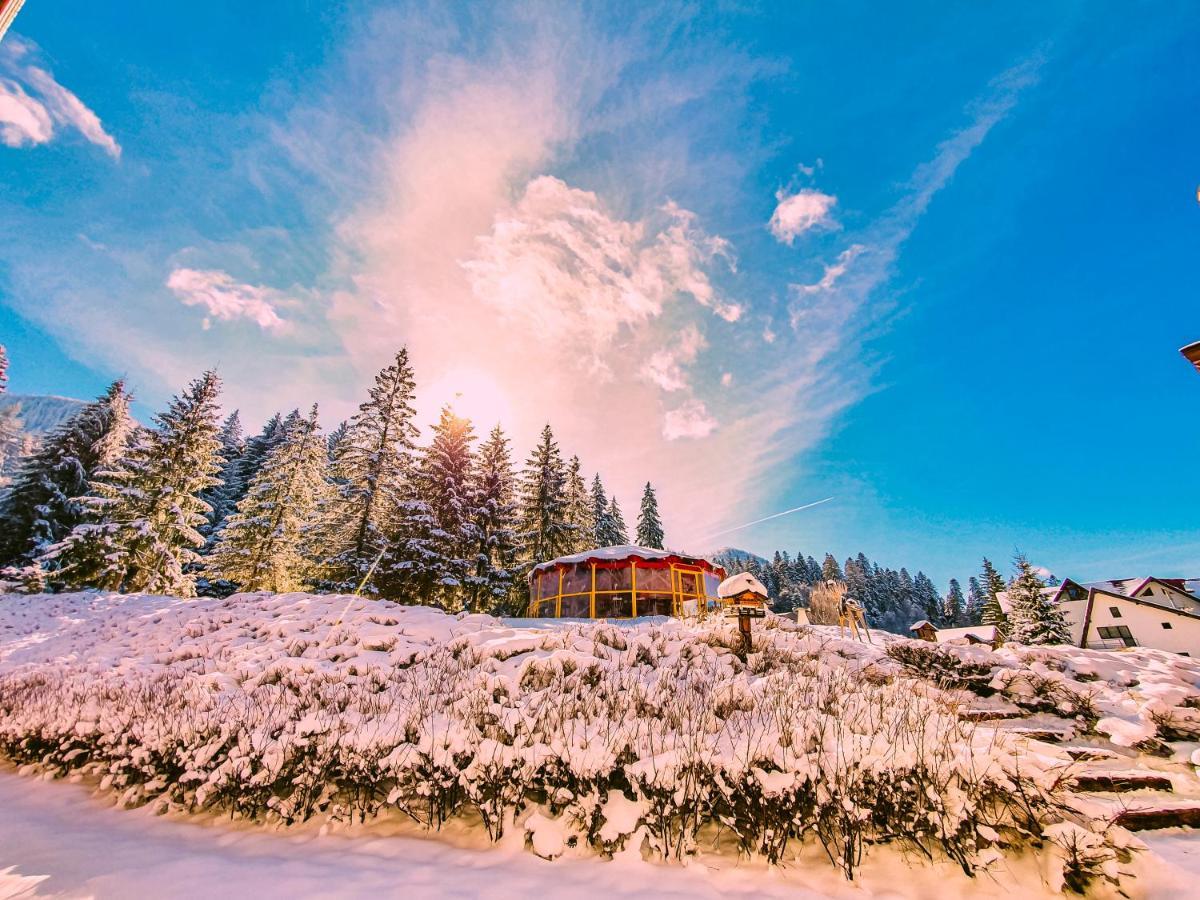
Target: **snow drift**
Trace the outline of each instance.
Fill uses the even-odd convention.
[[[1161,653],[1098,655],[1064,648],[1027,651],[938,647],[897,639],[873,646],[837,639],[836,631],[767,621],[748,660],[738,659],[725,623],[522,624],[343,596],[245,594],[200,600],[84,593],[0,598],[0,753],[23,766],[94,777],[129,806],[150,803],[164,810],[220,809],[243,818],[290,823],[316,818],[348,823],[395,811],[433,829],[456,817],[477,823],[493,841],[522,830],[538,855],[635,852],[676,859],[716,848],[782,861],[804,844],[816,844],[850,877],[872,844],[892,844],[952,859],[969,873],[1031,847],[1056,860],[1062,881],[1079,888],[1096,876],[1117,882],[1131,842],[1123,830],[1081,819],[1063,788],[1069,769],[1064,757],[1030,749],[1021,735],[971,722],[970,708],[981,703],[1067,707],[1079,730],[1107,729],[1115,740],[1146,741],[1168,722],[1184,729],[1200,689],[1200,665]]]

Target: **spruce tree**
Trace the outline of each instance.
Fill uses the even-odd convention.
[[[204,543],[198,528],[205,523],[209,508],[199,495],[216,484],[220,463],[217,401],[221,383],[212,370],[196,380],[155,419],[156,428],[141,432],[126,456],[111,469],[98,473],[92,485],[93,496],[85,500],[90,519],[76,526],[64,540],[48,548],[40,559],[54,583],[78,587],[89,586],[107,590],[193,596],[195,577],[187,568],[199,558],[195,550]]]
[[[121,381],[116,381],[98,399],[84,406],[46,437],[39,449],[23,461],[9,489],[0,499],[0,519],[5,525],[0,531],[0,566],[27,566],[50,545],[61,540],[83,521],[82,497],[88,492],[90,482],[98,473],[115,465],[124,452],[134,425],[129,413],[130,397]]]
[[[1062,611],[1043,591],[1045,585],[1024,556],[1018,556],[1015,562],[1016,575],[1008,590],[1010,605],[1009,623],[1011,640],[1028,645],[1071,644],[1071,635]]]
[[[627,526],[617,500],[616,494],[614,492],[610,497],[608,512],[608,526],[611,530],[610,536],[612,540],[612,545],[629,545],[629,536]]]
[[[643,495],[637,525],[637,545],[657,549],[664,549],[664,534],[655,493],[650,482],[646,482]]]
[[[517,526],[514,478],[508,440],[498,424],[479,448],[474,473],[472,494],[474,507],[474,552],[471,558],[472,570],[466,585],[466,607],[473,612],[515,613],[525,607],[524,586],[517,577]]]
[[[244,441],[234,460],[229,459],[233,454],[226,455],[224,438],[222,439],[223,451],[223,465],[219,475],[220,483],[209,490],[206,499],[214,509],[209,515],[209,523],[206,529],[209,543],[213,542],[224,524],[225,518],[236,509],[238,503],[245,497],[250,485],[270,454],[284,439],[285,423],[281,413],[275,413],[264,425],[259,433]]]
[[[472,496],[474,456],[472,445],[474,438],[472,424],[445,406],[432,433],[430,444],[421,451],[413,471],[391,546],[381,567],[380,584],[388,595],[407,602],[438,606],[452,612],[463,608],[466,598],[465,581],[472,572],[470,558],[475,542],[474,500]]]
[[[1006,588],[1003,579],[989,560],[985,557],[982,562],[982,575],[980,581],[985,593],[985,600],[981,615],[981,624],[995,626],[1002,636],[1006,636],[1008,632],[1008,618],[1003,609],[998,598],[999,594],[1004,592]]]
[[[200,530],[207,536],[216,532],[244,495],[249,483],[242,470],[244,453],[246,448],[239,410],[234,410],[225,420],[221,427],[219,438],[221,463],[217,484],[204,493],[203,498],[211,508],[206,526]]]
[[[822,579],[826,581],[842,581],[844,576],[842,571],[837,561],[832,554],[827,553],[821,568]]]
[[[978,580],[974,575],[968,578],[968,586],[964,616],[966,625],[981,625],[986,598]]]
[[[568,464],[566,487],[566,512],[567,520],[572,529],[571,552],[580,552],[593,547],[594,526],[592,499],[581,471],[581,464],[578,456],[573,456]]]
[[[567,480],[567,473],[550,426],[546,425],[542,431],[540,439],[526,463],[521,486],[520,509],[520,525],[524,561],[534,564],[555,558],[570,551],[574,535],[567,517],[565,489]]]
[[[332,476],[339,484],[338,498],[327,511],[329,517],[321,523],[327,552],[326,583],[335,590],[353,592],[362,584],[364,592],[377,593],[371,583],[364,581],[387,545],[388,535],[395,535],[411,467],[417,430],[413,422],[414,377],[406,349],[401,349],[392,363],[377,375],[368,399],[350,421],[344,438],[338,445]]]
[[[284,592],[299,590],[308,582],[313,570],[308,528],[325,491],[326,447],[318,425],[318,409],[314,404],[308,417],[291,421],[285,428],[283,438],[269,453],[252,480],[247,492],[228,519],[211,554],[206,561],[206,568],[215,577],[232,583],[242,590]]]
[[[918,571],[913,583],[914,600],[921,617],[938,626],[945,624],[942,618],[943,601],[938,593],[934,584],[922,571]]]
[[[966,602],[962,592],[960,584],[957,579],[951,578],[949,582],[949,588],[943,604],[942,619],[945,627],[953,628],[968,624],[965,619],[965,610]]]
[[[614,526],[610,516],[608,499],[599,474],[596,474],[593,479],[591,490],[592,518],[594,533],[592,547],[599,547],[611,546],[618,542],[613,540]]]

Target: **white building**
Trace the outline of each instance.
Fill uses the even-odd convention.
[[[1096,649],[1116,649],[1133,646],[1156,648],[1186,655],[1200,655],[1200,579],[1167,579],[1147,577],[1085,583],[1080,583],[1067,579],[1059,585],[1045,588],[1044,593],[1060,607],[1071,631],[1073,643],[1081,647]],[[1008,614],[1010,605],[1007,594],[1003,592],[997,595],[1002,609]]]

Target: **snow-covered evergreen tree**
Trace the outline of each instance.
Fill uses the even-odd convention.
[[[1071,635],[1062,611],[1043,591],[1044,583],[1024,556],[1018,556],[1016,560],[1016,575],[1008,589],[1010,610],[1009,617],[1009,638],[1019,643],[1031,645],[1066,644],[1071,643]]]
[[[49,577],[53,583],[81,587],[193,596],[195,576],[187,568],[199,558],[195,550],[204,543],[198,528],[205,523],[209,508],[199,495],[215,484],[220,464],[218,411],[219,379],[211,370],[195,381],[155,419],[156,428],[140,432],[126,456],[114,467],[97,475],[85,504],[91,519],[76,526],[64,540],[48,548],[40,559],[43,566],[53,570]]]
[[[835,557],[831,554],[827,552],[821,570],[822,579],[826,581],[839,581],[843,580],[844,575]]]
[[[998,595],[1005,591],[1006,587],[1003,579],[989,560],[985,557],[982,562],[982,570],[981,583],[985,593],[985,600],[981,615],[981,624],[996,626],[1002,635],[1008,635],[1008,619],[998,599]]]
[[[982,618],[986,601],[986,597],[980,585],[979,581],[974,575],[968,578],[968,586],[964,616],[966,625],[977,625],[982,623]]]
[[[611,546],[618,543],[614,538],[615,527],[610,515],[608,498],[599,474],[595,474],[591,487],[591,497],[593,532],[593,547],[602,547]]]
[[[223,526],[225,520],[236,508],[238,503],[245,497],[250,485],[272,451],[284,440],[285,424],[281,413],[275,413],[264,425],[259,433],[245,440],[233,460],[227,453],[224,435],[222,439],[222,455],[223,463],[219,476],[219,484],[210,489],[205,498],[212,508],[207,527],[203,529],[210,544],[214,541]],[[237,422],[240,428],[240,415]]]
[[[408,490],[389,549],[381,566],[379,582],[387,596],[406,602],[434,605],[455,612],[465,606],[467,578],[473,574],[471,556],[476,542],[473,489],[474,435],[471,423],[444,406],[432,434],[430,444],[421,451],[409,481]]]
[[[336,458],[339,452],[339,448],[349,432],[349,421],[343,420],[330,432],[327,438],[327,451],[331,465]]]
[[[949,589],[944,599],[941,616],[944,627],[959,627],[967,624],[965,614],[966,602],[962,592],[960,584],[957,579],[951,578],[949,582]]]
[[[593,547],[593,538],[595,529],[592,498],[582,474],[579,456],[573,456],[568,464],[566,487],[566,518],[572,529],[571,552],[579,552]]]
[[[615,494],[610,495],[609,507],[607,512],[608,520],[608,526],[611,530],[610,536],[612,545],[626,545],[630,543],[628,529]]]
[[[27,566],[48,546],[65,538],[83,519],[82,497],[88,492],[90,482],[98,473],[115,465],[125,451],[134,424],[129,412],[130,397],[121,381],[116,381],[99,399],[87,404],[47,436],[37,451],[23,461],[9,488],[0,500],[0,566]]]
[[[922,571],[918,571],[913,583],[914,600],[921,617],[938,626],[945,625],[942,618],[943,601],[932,581]]]
[[[228,517],[205,567],[216,578],[230,582],[242,590],[284,592],[298,590],[305,586],[312,574],[313,566],[308,538],[313,515],[328,487],[325,476],[327,449],[319,428],[318,410],[315,404],[307,418],[292,421],[285,428],[283,439],[268,454],[234,513]]]
[[[548,424],[542,430],[540,439],[526,463],[522,479],[519,505],[521,538],[523,547],[523,560],[530,565],[562,556],[571,550],[574,533],[567,518],[566,490],[567,472],[551,429]]]
[[[647,482],[643,494],[637,525],[637,537],[636,541],[637,545],[658,549],[664,549],[664,534],[655,493],[650,482]]]
[[[498,424],[479,448],[474,473],[472,494],[474,509],[474,552],[471,558],[473,568],[466,584],[466,607],[473,612],[515,613],[525,606],[524,587],[517,575],[517,506],[515,500],[515,485],[508,440]]]
[[[327,518],[320,523],[327,554],[324,582],[333,589],[353,593],[362,583],[365,593],[376,593],[371,583],[363,583],[387,544],[388,536],[397,534],[397,523],[411,467],[417,431],[413,421],[414,377],[406,349],[401,349],[392,363],[377,375],[368,399],[350,421],[345,435],[338,445],[332,475],[339,485],[338,500],[330,505]]]
[[[244,497],[249,482],[244,480],[247,474],[243,470],[243,456],[246,446],[239,410],[234,410],[225,420],[221,427],[219,438],[221,463],[217,484],[204,493],[203,498],[211,508],[207,524],[200,530],[206,537],[216,532],[236,507],[237,501]]]

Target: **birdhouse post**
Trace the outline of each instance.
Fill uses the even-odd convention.
[[[724,581],[718,586],[718,596],[724,605],[725,616],[737,619],[743,657],[752,652],[752,639],[751,624],[754,618],[765,618],[768,599],[767,590],[758,580],[748,573],[740,573]]]

